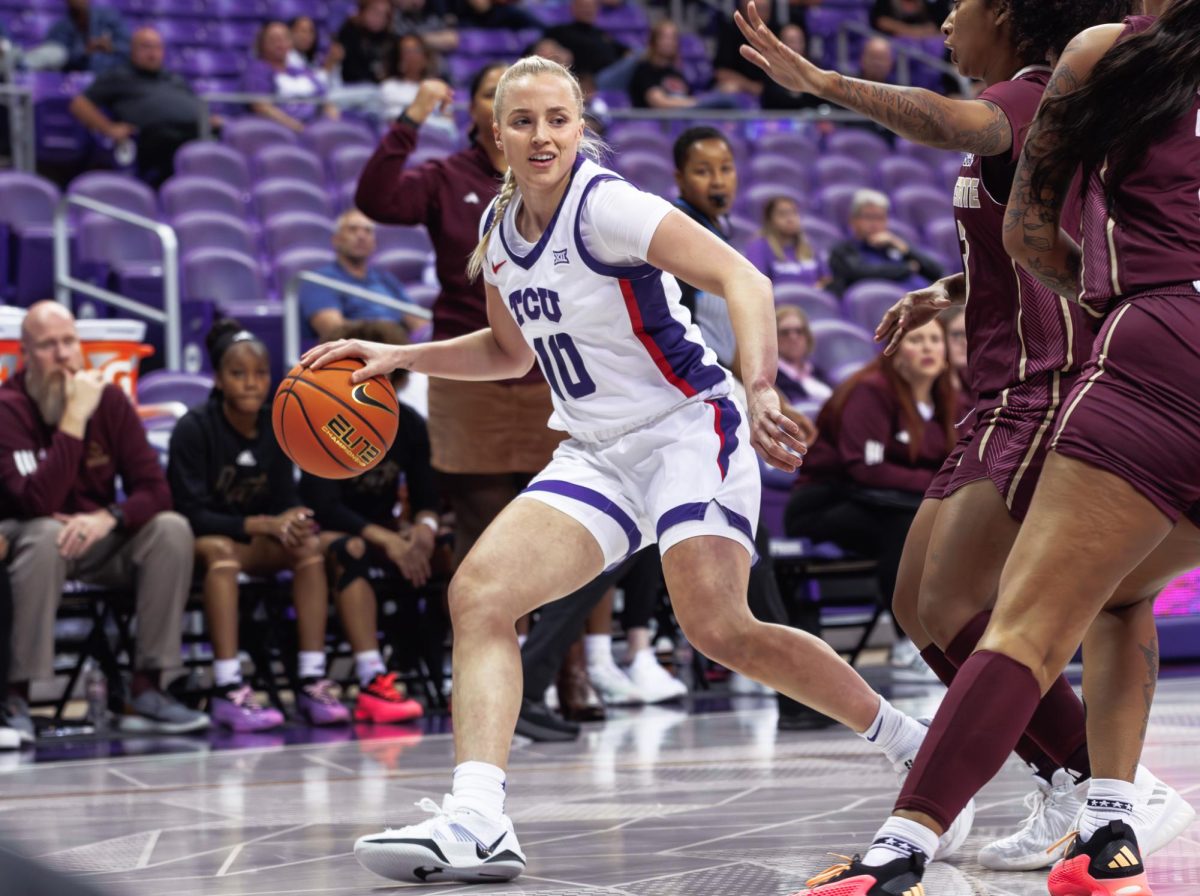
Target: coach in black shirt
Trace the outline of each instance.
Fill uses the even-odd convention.
[[[127,139],[136,140],[138,176],[156,187],[173,173],[173,157],[180,145],[198,136],[198,121],[201,105],[193,90],[180,75],[163,70],[164,48],[161,36],[152,27],[138,29],[132,36],[129,61],[103,73],[82,93],[74,98],[70,110],[85,126],[118,144]]]

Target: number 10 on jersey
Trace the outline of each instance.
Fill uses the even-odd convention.
[[[533,339],[532,343],[544,373],[551,387],[560,399],[572,398],[579,399],[591,394],[597,390],[595,383],[585,368],[582,357],[570,336],[565,333],[555,333],[546,338],[538,337]]]

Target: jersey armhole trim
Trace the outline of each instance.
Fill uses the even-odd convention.
[[[598,184],[605,181],[628,181],[613,174],[600,174],[595,177],[584,187],[576,209],[574,225],[574,238],[580,257],[589,268],[600,275],[624,279],[640,279],[657,273],[657,268],[647,262],[639,265],[626,266],[605,264],[589,253],[582,238],[581,225],[582,214],[588,194]]]

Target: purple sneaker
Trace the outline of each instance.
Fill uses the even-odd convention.
[[[329,679],[305,679],[296,697],[296,708],[299,714],[313,726],[324,726],[348,724],[350,720],[350,710],[340,702],[334,692],[334,685]]]
[[[209,701],[209,714],[213,720],[237,732],[251,732],[262,731],[281,726],[284,722],[284,716],[280,711],[272,707],[259,705],[249,685],[241,684],[222,691],[215,691]]]

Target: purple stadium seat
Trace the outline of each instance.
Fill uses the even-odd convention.
[[[225,249],[201,249],[184,254],[181,264],[181,278],[185,297],[192,299],[206,299],[219,304],[228,301],[248,301],[265,299],[266,291],[257,263],[252,257]]]
[[[729,218],[730,228],[730,242],[740,251],[744,251],[747,244],[759,235],[760,227],[758,222],[747,216],[738,214],[736,210]]]
[[[807,192],[807,187],[810,181],[808,162],[800,160],[790,154],[775,152],[766,153],[759,151],[752,157],[746,170],[747,181],[754,183],[768,181],[779,183],[793,183]]]
[[[139,404],[159,404],[169,402],[178,402],[190,408],[206,402],[213,385],[212,375],[201,373],[189,373],[178,371],[156,370],[139,377],[137,384],[137,400]]]
[[[272,145],[293,144],[299,139],[292,131],[280,124],[263,118],[251,116],[227,121],[222,132],[222,140],[249,158],[259,150]]]
[[[607,31],[632,31],[643,32],[648,29],[648,23],[647,14],[641,4],[629,3],[624,3],[617,6],[610,6],[601,4],[596,24],[601,28]]]
[[[947,216],[930,221],[927,225],[925,230],[927,245],[939,254],[942,259],[948,263],[948,269],[954,271],[961,271],[962,259],[962,245],[959,234],[957,221],[952,217]]]
[[[853,157],[869,169],[875,169],[882,160],[892,155],[892,148],[882,137],[875,133],[859,128],[841,128],[828,136],[826,146],[827,152]]]
[[[82,215],[78,223],[78,256],[84,261],[101,262],[113,268],[124,262],[161,262],[162,254],[161,243],[152,232],[101,214],[88,212]]]
[[[871,185],[874,181],[867,166],[852,156],[844,155],[823,155],[810,166],[814,188],[818,189],[840,184],[847,184],[856,187],[866,187]]]
[[[873,332],[878,325],[884,313],[908,292],[905,287],[894,282],[877,280],[865,280],[854,284],[847,289],[842,298],[842,302],[847,320],[862,327],[869,332]]]
[[[782,182],[759,182],[741,191],[736,206],[744,209],[748,217],[761,226],[766,205],[772,199],[779,196],[786,196],[794,200],[801,210],[808,208],[810,204],[806,191],[792,180]]]
[[[831,246],[845,237],[844,228],[836,225],[822,217],[802,216],[802,225],[807,238],[817,255],[823,258],[828,256]]]
[[[902,138],[898,138],[894,147],[896,154],[917,159],[924,162],[933,170],[939,170],[943,161],[948,158],[955,158],[961,162],[962,153],[949,150],[943,150],[908,141]]]
[[[453,53],[445,56],[445,65],[451,85],[461,89],[467,85],[481,66],[482,62],[478,56]]]
[[[655,152],[637,152],[631,151],[617,155],[614,159],[614,166],[617,171],[641,189],[671,199],[675,194],[675,185],[673,164],[670,159]]]
[[[427,231],[423,226],[396,226],[378,225],[376,231],[376,244],[378,252],[385,252],[397,249],[403,249],[428,253],[433,251],[432,243]]]
[[[816,207],[822,211],[825,220],[844,229],[848,223],[850,206],[858,187],[846,184],[836,184],[822,189],[815,195]]]
[[[297,178],[313,184],[322,185],[325,179],[321,161],[311,150],[295,145],[283,145],[279,146],[268,146],[258,150],[251,159],[257,180],[262,181],[274,178]]]
[[[151,218],[157,218],[157,204],[153,190],[142,182],[135,179],[130,176],[108,172],[88,172],[78,176],[68,185],[67,194],[82,196],[113,205],[125,210]]]
[[[773,286],[775,305],[794,305],[803,309],[811,321],[824,320],[832,320],[839,321],[843,319],[840,306],[836,297],[819,288],[795,283],[776,281]]]
[[[474,29],[464,28],[459,31],[458,38],[457,52],[468,56],[481,57],[501,56],[511,54],[515,56],[524,46],[518,44],[518,37],[514,32],[501,29]]]
[[[334,227],[328,217],[315,215],[305,212],[282,213],[263,222],[263,234],[268,253],[276,258],[292,250],[311,248],[329,250]]]
[[[661,130],[633,130],[620,132],[620,138],[613,143],[614,149],[613,159],[617,159],[624,153],[646,153],[660,156],[667,160],[671,160],[673,139]]]
[[[303,143],[311,148],[322,158],[330,158],[335,150],[350,145],[361,145],[369,147],[373,150],[377,143],[376,135],[363,123],[345,120],[318,119],[307,126],[302,136]]]
[[[300,179],[279,177],[264,181],[256,185],[253,191],[254,202],[261,220],[286,212],[305,211],[331,218],[333,212],[332,204],[321,186]]]
[[[297,248],[285,252],[274,259],[274,278],[281,296],[294,275],[303,271],[313,270],[332,262],[335,256],[331,247],[322,248],[318,247]]]
[[[964,174],[963,159],[956,157],[950,157],[941,160],[936,170],[938,175],[936,181],[952,192],[956,186],[958,178]]]
[[[351,145],[337,148],[327,159],[331,183],[340,184],[357,180],[366,162],[373,153],[373,149],[366,145]]]
[[[709,59],[709,51],[701,35],[689,32],[679,34],[679,49],[681,58],[685,60],[696,59]]]
[[[239,76],[244,69],[247,61],[247,56],[234,50],[216,49],[201,47],[184,47],[176,53],[178,57],[177,70],[189,79],[204,77],[217,78],[229,78]]]
[[[405,292],[409,300],[413,303],[430,310],[439,293],[438,287],[433,286],[423,283],[413,283],[409,284],[405,284]]]
[[[213,45],[243,52],[250,55],[260,26],[256,21],[232,21],[213,18],[220,23],[208,28],[208,38]]]
[[[248,212],[248,206],[239,190],[215,177],[185,174],[177,174],[165,182],[160,189],[160,198],[165,215],[172,219],[189,212],[202,211],[220,212],[244,219]]]
[[[806,133],[794,131],[779,131],[763,134],[755,143],[756,155],[773,154],[791,158],[801,169],[819,156],[820,152],[816,137]]]
[[[931,170],[922,162],[914,158],[902,156],[892,156],[882,160],[879,164],[878,169],[880,187],[889,194],[904,186],[918,184],[935,186],[939,183]]]
[[[221,21],[233,19],[252,20],[260,21],[270,18],[273,13],[270,4],[264,0],[208,0],[207,5],[208,12],[214,20]]]
[[[877,348],[870,333],[858,326],[844,321],[823,320],[813,322],[811,326],[815,343],[813,355],[814,366],[827,382],[832,382],[831,373],[851,364],[862,365],[875,357]]]
[[[429,261],[429,254],[420,250],[404,249],[393,249],[383,252],[378,252],[370,261],[371,266],[387,271],[402,283],[417,283],[421,282],[424,270]]]
[[[355,207],[355,197],[357,189],[357,179],[352,179],[340,185],[335,191],[336,205],[336,210],[339,214]]]
[[[11,263],[0,269],[0,290],[9,285],[4,282],[11,269],[11,298],[16,304],[25,305],[51,294],[53,290],[52,243],[52,221],[60,195],[58,188],[51,182],[36,175],[12,171],[0,171],[0,231],[4,236],[4,253],[11,245],[14,250]]]
[[[947,217],[952,211],[952,199],[942,188],[925,185],[913,185],[900,188],[892,194],[893,205],[892,214],[901,220],[922,231],[927,222]]]
[[[190,70],[185,54],[192,48],[208,46],[208,39],[206,23],[197,21],[166,18],[160,18],[155,23],[155,27],[163,39],[173,61],[172,68],[186,75],[199,74]]]
[[[220,212],[197,211],[181,214],[172,221],[182,255],[200,249],[222,249],[238,252],[252,257],[257,254],[256,241],[253,232],[244,219]]]
[[[174,165],[177,174],[192,175],[201,175],[218,179],[239,190],[248,191],[251,184],[251,178],[245,158],[240,152],[228,146],[211,141],[196,140],[188,143],[181,147],[175,156]]]

